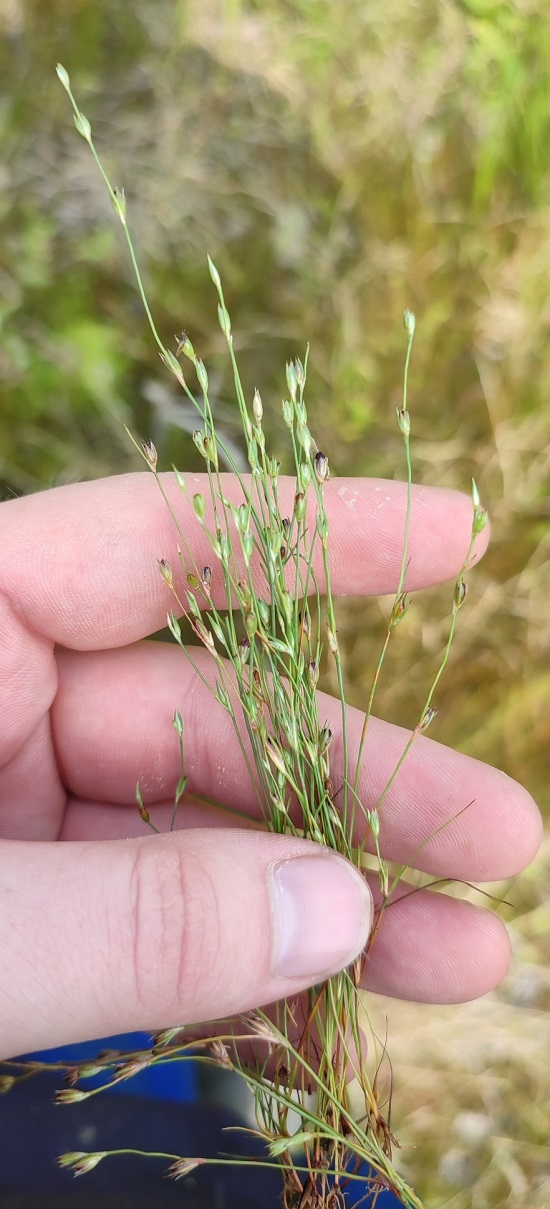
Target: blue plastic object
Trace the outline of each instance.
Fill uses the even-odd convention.
[[[193,1061],[169,1062],[145,1068],[133,1077],[130,1083],[124,1082],[113,1085],[108,1094],[122,1094],[180,1103],[194,1102],[197,1097],[197,1084],[196,1069]],[[93,1060],[101,1050],[108,1049],[120,1050],[123,1056],[126,1052],[151,1047],[151,1035],[142,1032],[113,1036],[105,1039],[61,1047],[57,1049],[26,1055],[27,1059],[32,1058],[49,1062],[62,1061],[72,1064]],[[94,1080],[88,1080],[81,1086],[94,1087]]]
[[[213,1106],[199,1103],[197,1073],[194,1062],[169,1062],[145,1069],[131,1079],[109,1088],[106,1094],[64,1110],[52,1104],[52,1088],[63,1085],[59,1077],[46,1076],[48,1091],[41,1090],[41,1079],[22,1085],[18,1093],[20,1117],[0,1114],[0,1132],[8,1142],[10,1129],[24,1143],[24,1152],[35,1151],[35,1165],[28,1169],[17,1156],[17,1141],[5,1151],[5,1163],[0,1157],[0,1192],[27,1191],[29,1209],[35,1209],[34,1190],[69,1189],[69,1175],[56,1167],[55,1158],[62,1150],[79,1148],[74,1143],[80,1129],[96,1131],[100,1147],[133,1146],[191,1152],[215,1154],[228,1149],[250,1154],[250,1138],[223,1132],[224,1126],[238,1123]],[[84,1181],[88,1193],[98,1195],[98,1209],[105,1209],[108,1189],[116,1196],[134,1190],[146,1197],[154,1192],[157,1209],[178,1203],[181,1209],[198,1209],[218,1203],[229,1209],[276,1209],[280,1204],[280,1178],[277,1173],[256,1169],[203,1167],[187,1189],[179,1185],[165,1185],[157,1160],[149,1171],[141,1159],[117,1160],[110,1166],[99,1165]],[[24,1056],[50,1062],[62,1061],[72,1065],[94,1059],[101,1050],[120,1050],[121,1054],[150,1047],[150,1034],[134,1032]],[[350,1181],[346,1189],[346,1204],[368,1209],[371,1203],[361,1182]],[[391,1192],[378,1193],[376,1209],[398,1209],[401,1203]],[[66,1205],[79,1206],[81,1181]],[[86,1088],[94,1087],[94,1080],[86,1080]],[[38,1141],[33,1144],[32,1133],[36,1131]],[[0,1109],[8,1105],[12,1092]],[[134,1202],[141,1209],[142,1200]]]

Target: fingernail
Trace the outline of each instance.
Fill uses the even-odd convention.
[[[314,982],[343,969],[353,961],[365,946],[372,926],[373,909],[370,891],[364,879],[351,863],[338,855],[330,853],[326,855],[301,856],[279,862],[272,867],[275,942],[274,949],[274,971],[278,976],[304,978]]]

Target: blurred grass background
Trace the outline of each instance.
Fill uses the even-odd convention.
[[[246,386],[260,385],[274,449],[285,449],[280,409],[286,359],[311,345],[309,402],[312,427],[335,472],[403,476],[403,453],[393,410],[400,397],[404,342],[401,315],[406,306],[418,315],[410,395],[417,480],[468,490],[473,473],[493,519],[492,550],[470,579],[470,593],[430,735],[497,765],[528,786],[550,818],[548,749],[550,745],[550,401],[550,14],[544,0],[139,0],[125,6],[115,0],[0,0],[0,472],[2,497],[137,467],[122,424],[156,441],[164,465],[196,466],[192,416],[163,373],[137,299],[120,234],[85,144],[76,136],[54,63],[63,62],[115,182],[124,188],[149,295],[164,339],[185,328],[208,366],[221,428],[238,443],[238,427],[205,256],[208,250],[222,273]],[[511,886],[494,888],[509,899],[515,964],[503,987],[476,1005],[443,1009],[379,1003],[381,1033],[386,1012],[395,1071],[394,1128],[403,1143],[402,1166],[431,1206],[486,1208],[550,1206],[549,957],[550,849],[548,843],[534,867]],[[395,634],[377,712],[405,725],[414,723],[445,635],[449,593],[436,591],[412,609]],[[350,699],[360,706],[370,681],[385,605],[350,600],[339,618],[349,667]]]

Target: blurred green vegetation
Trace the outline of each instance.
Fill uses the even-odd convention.
[[[222,429],[238,442],[230,379],[205,262],[207,250],[222,272],[245,383],[261,390],[275,448],[285,449],[280,410],[285,360],[311,343],[309,406],[313,431],[336,472],[402,476],[404,460],[393,407],[400,397],[404,343],[401,314],[409,306],[418,316],[410,395],[417,479],[467,490],[474,473],[494,523],[492,550],[474,576],[431,735],[499,765],[530,788],[548,816],[550,467],[550,18],[544,0],[236,0],[94,0],[0,0],[0,233],[0,473],[4,497],[54,484],[128,470],[137,465],[122,424],[156,441],[164,465],[196,466],[192,416],[163,372],[141,311],[118,228],[85,145],[75,134],[54,64],[63,61],[115,182],[124,187],[148,291],[164,339],[185,328],[207,363]],[[411,611],[395,636],[378,704],[381,715],[413,724],[444,640],[448,598],[438,590]],[[426,1138],[406,1167],[433,1205],[533,1205],[536,1140],[531,1133],[518,1162],[531,1191],[508,1198],[506,1175],[486,1193],[464,1201],[453,1186],[453,1165],[422,1164]],[[341,615],[353,701],[360,706],[369,683],[385,604],[349,601]],[[514,890],[517,936],[525,938],[548,887],[548,855]],[[527,962],[541,966],[544,950],[530,937]],[[525,1011],[549,1008],[535,996]]]

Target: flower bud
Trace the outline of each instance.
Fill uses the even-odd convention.
[[[204,453],[207,460],[213,463],[213,464],[217,469],[218,463],[218,457],[216,441],[212,435],[209,434],[204,437]]]
[[[327,638],[329,646],[330,652],[336,656],[339,652],[339,648],[336,636],[332,630],[328,625],[327,627]]]
[[[114,197],[113,204],[116,213],[120,219],[123,225],[126,225],[126,201],[124,188],[120,189],[115,186],[113,190]]]
[[[221,683],[217,682],[216,687],[216,695],[218,700],[222,707],[228,711],[232,710],[229,695],[224,687]]]
[[[254,545],[253,533],[249,529],[242,535],[241,544],[246,565],[249,565],[253,553]]]
[[[59,62],[56,66],[56,73],[58,77],[64,88],[68,91],[70,87],[70,81],[69,76],[67,70]]]
[[[397,421],[399,429],[404,436],[408,436],[410,433],[410,413],[403,408],[396,408]]]
[[[181,644],[181,628],[178,620],[172,611],[167,617],[167,625],[177,642]]]
[[[301,484],[304,490],[306,489],[311,481],[312,476],[311,465],[307,462],[302,462],[300,466],[300,478]]]
[[[163,558],[163,559],[158,560],[158,565],[162,576],[169,586],[171,586],[173,581],[173,575],[171,567],[167,560]]]
[[[307,607],[299,612],[299,620],[302,633],[309,642],[311,635],[311,616]]]
[[[265,740],[265,745],[268,756],[276,768],[286,777],[286,767],[283,754],[278,744],[271,734],[266,733]]]
[[[231,323],[229,314],[224,305],[218,304],[217,312],[218,314],[218,319],[221,330],[228,341],[231,337]]]
[[[454,604],[456,609],[460,608],[466,598],[467,590],[467,586],[464,580],[461,578],[456,581],[454,592]]]
[[[318,664],[316,660],[311,660],[308,666],[308,678],[310,683],[312,687],[316,687],[319,677],[319,669]]]
[[[291,428],[293,423],[293,414],[294,416],[293,406],[291,402],[285,399],[282,404],[282,410],[283,418],[285,425],[289,428]]]
[[[401,621],[408,611],[410,604],[406,593],[401,592],[395,600],[392,608],[391,619],[391,623],[392,629]]]
[[[377,810],[368,811],[368,822],[374,839],[378,839],[380,828],[380,818]]]
[[[410,310],[406,309],[403,315],[403,322],[405,330],[409,338],[413,336],[415,331],[416,321],[415,315]]]
[[[327,722],[322,728],[319,735],[319,754],[323,755],[329,748],[333,738],[333,732]]]
[[[312,447],[312,435],[311,433],[305,424],[297,424],[296,429],[296,435],[300,445],[307,458],[311,455]]]
[[[246,504],[242,503],[238,507],[234,512],[234,518],[237,529],[242,534],[247,530],[249,523],[249,510]]]
[[[255,613],[252,609],[246,611],[244,619],[246,632],[249,639],[253,637],[257,630],[257,617]]]
[[[293,402],[296,400],[297,389],[298,385],[295,367],[293,362],[288,362],[286,366],[286,378],[289,391]]]
[[[78,133],[89,143],[91,139],[91,125],[87,118],[79,112],[74,115],[74,122]]]
[[[221,281],[219,273],[214,263],[208,254],[207,259],[208,267],[211,279],[217,290],[220,291],[221,289]]]
[[[304,492],[299,492],[295,494],[294,510],[294,514],[298,522],[302,522],[304,520],[306,513],[306,500]]]
[[[256,606],[261,624],[265,627],[269,626],[270,615],[269,608],[265,600],[257,597]]]
[[[197,358],[195,362],[195,367],[198,380],[204,394],[207,394],[208,390],[208,375],[204,363],[201,359]]]
[[[476,536],[483,531],[488,522],[488,512],[482,507],[474,509],[474,518],[472,530],[473,535]]]
[[[254,393],[252,407],[254,419],[257,426],[259,427],[262,423],[263,411],[263,405],[259,391],[256,389]]]
[[[199,520],[203,520],[205,516],[206,508],[205,497],[200,493],[196,493],[193,497],[193,506],[195,514]]]
[[[238,601],[239,605],[243,611],[247,608],[251,606],[252,596],[251,590],[248,583],[245,579],[241,578],[237,580],[236,588]]]
[[[328,539],[329,529],[328,520],[324,512],[318,512],[316,516],[316,529],[322,542],[325,546]]]

